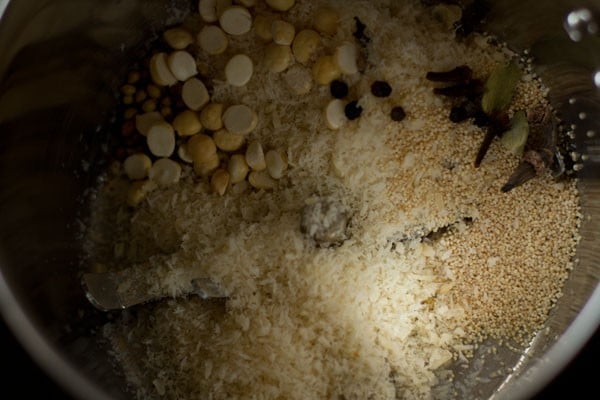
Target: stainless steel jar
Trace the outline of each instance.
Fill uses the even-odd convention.
[[[78,279],[78,269],[85,253],[79,233],[86,216],[87,189],[94,183],[102,163],[103,130],[97,128],[106,121],[114,104],[113,93],[139,43],[163,26],[180,20],[195,2],[148,0],[0,0],[0,201],[0,309],[14,332],[37,362],[61,384],[81,399],[127,398],[125,382],[112,363],[99,329],[110,316],[96,311],[86,301]],[[574,127],[572,143],[578,165],[584,217],[576,266],[564,289],[564,295],[551,315],[544,334],[539,334],[523,356],[505,353],[487,362],[490,368],[503,361],[515,368],[508,378],[469,388],[472,397],[516,399],[531,396],[559,372],[592,334],[600,322],[600,152],[600,48],[598,20],[600,1],[573,1],[504,0],[494,2],[485,28],[503,38],[517,51],[528,50],[535,60],[537,70],[550,88],[549,98],[565,120]]]

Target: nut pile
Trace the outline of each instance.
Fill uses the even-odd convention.
[[[293,61],[292,46],[298,61],[308,62],[320,43],[320,35],[310,29],[297,34],[293,25],[283,20],[272,20],[259,16],[254,20],[249,8],[256,4],[253,0],[239,0],[235,6],[228,0],[201,0],[199,4],[199,15],[206,24],[195,34],[182,26],[168,29],[161,35],[169,50],[155,52],[140,70],[131,72],[125,84],[121,87],[122,121],[121,131],[126,148],[119,148],[115,158],[123,160],[123,172],[131,181],[127,202],[134,208],[156,187],[176,184],[182,176],[182,167],[191,163],[194,174],[201,179],[207,179],[213,192],[223,196],[229,188],[241,192],[249,185],[258,190],[274,189],[288,167],[287,155],[284,151],[275,149],[264,150],[262,144],[256,141],[248,143],[248,135],[256,129],[259,115],[244,103],[228,105],[212,101],[207,84],[209,78],[200,73],[195,52],[200,51],[210,55],[219,55],[226,51],[232,38],[248,34],[254,25],[256,35],[271,42],[266,49],[265,63],[271,72],[283,72]],[[247,54],[235,54],[227,62],[223,71],[228,84],[237,87],[245,86],[252,78],[255,68],[252,60]],[[286,75],[297,94],[307,93],[312,87],[312,77],[301,70]],[[294,5],[294,1],[268,1],[268,6],[277,11],[285,11]],[[331,33],[331,17],[320,19],[321,28]]]
[[[258,113],[235,98],[228,100],[231,105],[211,99],[210,77],[199,60],[201,55],[223,56],[236,38],[253,33],[264,51],[261,67],[283,81],[293,94],[304,95],[310,92],[314,85],[329,86],[333,99],[326,105],[323,115],[326,126],[334,131],[361,116],[363,109],[357,97],[348,99],[350,89],[343,79],[359,73],[369,39],[365,32],[366,26],[356,17],[356,42],[344,41],[326,48],[325,43],[337,34],[340,14],[329,6],[315,9],[311,27],[299,30],[282,15],[295,4],[293,0],[265,2],[276,14],[255,11],[255,0],[240,0],[233,3],[229,0],[200,0],[198,10],[203,24],[196,33],[184,25],[170,28],[163,33],[160,49],[153,53],[140,71],[132,71],[121,90],[124,109],[122,131],[127,149],[121,149],[116,158],[124,160],[123,171],[132,182],[127,203],[134,208],[156,187],[176,184],[185,173],[186,164],[190,164],[196,177],[208,181],[213,192],[223,196],[229,188],[239,193],[249,185],[258,190],[274,189],[288,167],[286,152],[280,149],[264,150],[261,143],[249,140],[249,135],[258,127]],[[245,87],[252,79],[256,66],[248,54],[238,53],[228,56],[223,68],[224,82],[233,87]],[[371,94],[379,99],[391,96],[392,86],[387,82],[378,79],[372,83]],[[405,115],[403,108],[395,105],[390,116],[393,121],[401,121]]]

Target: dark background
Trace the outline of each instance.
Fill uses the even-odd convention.
[[[38,368],[9,331],[2,319],[0,319],[0,359],[4,366],[2,372],[0,381],[3,393],[16,394],[14,398],[37,398],[42,393],[44,400],[52,400],[61,399],[70,400],[71,398],[66,394],[49,378]],[[565,398],[565,393],[575,398],[597,398],[594,394],[598,388],[600,376],[600,329],[562,374],[534,399],[540,400]]]

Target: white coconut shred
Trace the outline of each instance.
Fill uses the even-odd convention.
[[[299,30],[311,27],[316,8],[329,4],[340,16],[336,34],[323,37],[322,54],[331,53],[337,44],[353,40],[357,16],[365,25],[370,41],[365,49],[365,71],[345,78],[351,89],[347,100],[357,100],[364,112],[337,131],[327,129],[322,111],[331,99],[328,86],[314,86],[307,95],[293,95],[281,75],[270,73],[260,64],[265,45],[252,33],[232,40],[225,56],[197,56],[217,72],[230,56],[241,52],[251,55],[257,69],[246,87],[231,87],[215,72],[213,102],[247,105],[258,112],[258,125],[248,138],[285,151],[290,166],[274,190],[230,190],[223,196],[211,193],[209,183],[195,177],[191,167],[185,167],[179,184],[155,190],[134,211],[124,205],[112,189],[124,185],[122,176],[112,177],[99,193],[101,206],[96,209],[93,248],[112,250],[97,259],[109,268],[122,268],[146,262],[149,282],[168,286],[176,296],[191,276],[208,276],[231,293],[227,299],[206,301],[194,296],[167,300],[141,307],[104,329],[139,398],[194,399],[254,398],[259,399],[430,399],[444,369],[473,343],[487,337],[525,340],[543,323],[569,271],[577,223],[577,193],[573,182],[556,183],[544,175],[507,194],[499,191],[520,160],[495,141],[480,168],[472,167],[484,130],[470,123],[454,124],[447,117],[451,101],[435,95],[425,72],[448,70],[465,63],[483,80],[498,65],[507,61],[511,54],[476,34],[462,42],[417,1],[356,0],[326,2],[299,0],[283,17]],[[338,247],[320,248],[300,230],[303,207],[314,197],[334,198],[350,215],[347,239]],[[514,103],[529,108],[547,105],[540,82],[524,79],[517,87]],[[378,79],[389,83],[393,91],[388,98],[373,97],[369,85]],[[450,225],[454,228],[437,240],[422,240],[427,233]],[[401,104],[407,115],[401,123],[390,120],[390,110]],[[252,13],[269,12],[260,1]]]

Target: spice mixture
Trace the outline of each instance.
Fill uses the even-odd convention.
[[[572,265],[578,225],[578,198],[574,181],[553,179],[544,165],[521,160],[527,131],[532,140],[547,128],[535,114],[552,115],[541,82],[523,66],[505,105],[480,99],[491,91],[488,77],[505,75],[514,54],[477,33],[457,37],[455,23],[461,24],[461,8],[447,5],[425,7],[416,1],[359,0],[337,1],[280,0],[231,2],[200,0],[200,10],[164,36],[173,53],[154,54],[149,63],[154,103],[136,102],[135,78],[124,93],[125,120],[130,147],[100,186],[90,234],[90,249],[99,271],[136,268],[145,284],[175,296],[122,313],[122,318],[104,329],[138,398],[197,399],[263,398],[308,399],[432,399],[452,364],[486,337],[526,343],[545,322]],[[225,299],[204,300],[193,295],[179,297],[193,277],[209,277],[230,295]],[[530,175],[511,190],[501,190],[521,162]],[[491,131],[489,147],[477,168],[473,165],[483,140]],[[511,131],[512,140],[496,140],[498,124]],[[458,77],[434,74],[459,67]],[[527,115],[527,130],[514,122]],[[161,98],[167,92],[176,98]]]

